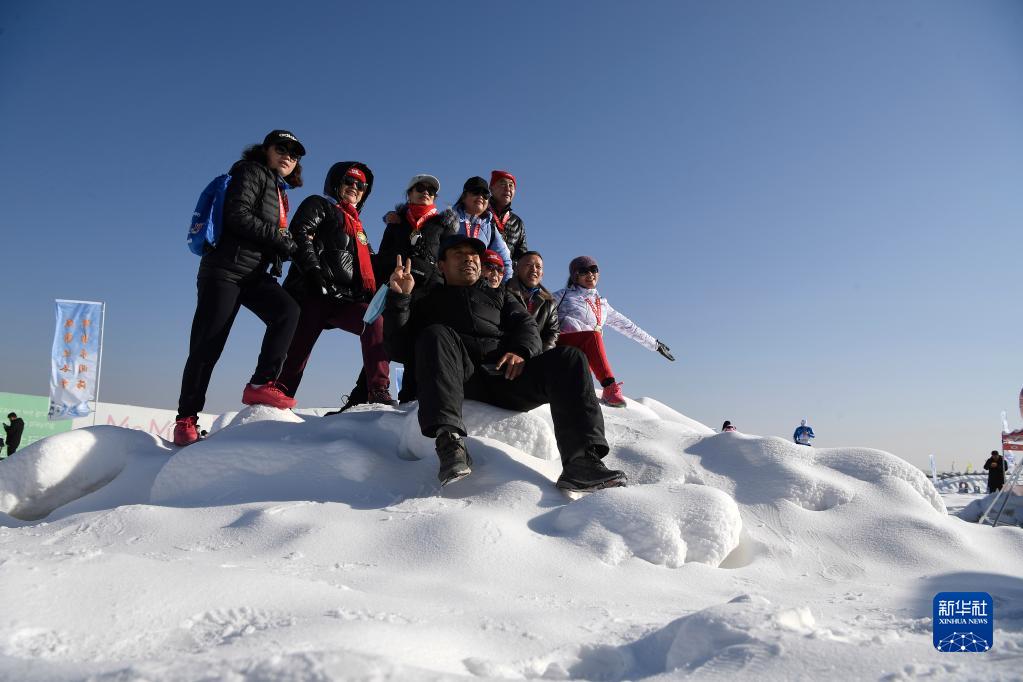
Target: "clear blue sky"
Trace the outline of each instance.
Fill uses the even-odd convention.
[[[525,220],[530,245],[544,253],[549,288],[561,287],[569,258],[588,253],[601,262],[601,290],[615,307],[671,346],[679,360],[674,365],[613,333],[607,338],[612,362],[628,396],[652,396],[715,428],[729,418],[744,432],[788,437],[803,415],[817,429],[817,445],[884,448],[922,466],[933,452],[941,464],[975,462],[998,445],[999,411],[1020,425],[1014,402],[1023,379],[1022,326],[1014,306],[1023,281],[1019,231],[1023,205],[1023,2],[532,2],[510,3],[49,2],[8,0],[0,6],[0,118],[7,133],[0,183],[5,294],[1,391],[46,394],[54,298],[102,299],[108,306],[101,400],[174,409],[194,306],[196,259],[183,244],[189,214],[202,187],[273,127],[290,128],[306,144],[306,187],[292,194],[292,205],[321,188],[324,171],[336,160],[360,159],[374,168],[377,186],[363,214],[374,245],[383,231],[379,217],[400,198],[408,176],[427,171],[442,179],[441,202],[453,202],[464,179],[504,167],[520,178],[515,207]],[[359,363],[356,337],[332,331],[318,345],[299,396],[301,405],[334,405],[353,382]],[[206,411],[235,410],[255,361],[263,326],[243,311],[213,378]]]

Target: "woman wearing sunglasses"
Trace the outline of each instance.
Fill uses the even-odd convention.
[[[607,357],[602,335],[604,328],[610,328],[639,343],[650,350],[655,350],[668,360],[674,361],[669,348],[639,327],[628,318],[611,307],[606,298],[602,298],[596,288],[599,277],[599,269],[596,261],[588,256],[579,256],[571,261],[569,268],[570,273],[566,288],[554,293],[561,330],[557,345],[578,347],[584,352],[591,368],[603,389],[601,402],[610,407],[625,407],[626,403],[621,391],[621,382],[616,381]]]
[[[436,256],[441,240],[456,231],[456,217],[451,208],[440,212],[434,204],[441,184],[434,175],[416,174],[407,183],[404,201],[384,216],[385,229],[376,258],[378,282],[386,283],[392,273],[397,256],[401,256],[403,262],[411,262],[411,273],[415,281],[412,300],[418,300],[432,285],[442,283],[442,278],[436,266]],[[365,369],[358,376],[355,387],[343,400],[343,404],[336,413],[343,412],[353,406],[373,401],[368,388]],[[398,399],[402,402],[415,400],[415,388],[412,371],[406,366]]]
[[[282,263],[294,253],[296,246],[288,229],[288,206],[286,189],[302,186],[300,158],[306,153],[304,147],[291,132],[275,129],[265,137],[263,143],[249,146],[230,170],[231,179],[226,189],[223,210],[223,230],[218,244],[203,255],[197,277],[197,305],[191,328],[189,354],[184,368],[174,435],[175,445],[186,446],[198,440],[197,415],[203,409],[212,372],[223,350],[235,318],[241,306],[248,308],[267,324],[256,368],[242,395],[244,404],[264,404],[280,408],[292,408],[296,402],[283,393],[276,382],[299,317],[299,307],[275,279],[281,274]]]
[[[462,193],[454,208],[457,220],[457,231],[483,242],[487,248],[498,253],[505,264],[502,281],[506,282],[511,278],[512,264],[508,247],[495,224],[493,214],[487,210],[491,194],[489,186],[484,178],[476,176],[467,180],[464,184]]]
[[[387,223],[376,261],[380,264],[377,272],[378,280],[385,284],[394,268],[397,256],[401,256],[404,261],[411,260],[411,273],[415,281],[413,296],[417,299],[428,289],[430,284],[441,282],[441,276],[436,267],[436,255],[442,238],[456,231],[456,216],[452,210],[439,211],[434,204],[441,185],[436,177],[426,174],[418,174],[413,176],[407,184],[404,202],[398,205],[385,219]]]
[[[324,329],[337,328],[360,336],[363,370],[367,378],[370,402],[394,404],[389,392],[389,362],[383,347],[383,323],[380,317],[368,326],[363,323],[362,318],[376,289],[376,280],[373,270],[373,252],[361,221],[360,213],[372,190],[373,175],[369,167],[360,162],[346,161],[336,163],[328,170],[322,194],[308,197],[299,205],[292,227],[298,247],[284,287],[301,303],[301,315],[281,375],[281,381],[290,397],[296,393],[312,350]]]
[[[493,250],[487,249],[481,259],[481,277],[489,287],[497,289],[502,283],[504,272],[504,263],[499,254]]]

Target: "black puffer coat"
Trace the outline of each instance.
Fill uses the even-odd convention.
[[[560,333],[560,326],[557,314],[557,308],[550,292],[541,285],[536,295],[540,300],[532,314],[537,323],[542,345],[542,351],[546,351],[555,347]],[[515,276],[506,285],[507,289],[518,298],[524,307],[528,310],[529,291]]]
[[[524,224],[520,216],[512,211],[509,206],[503,212],[498,212],[496,208],[491,207],[491,211],[495,216],[499,215],[506,219],[503,228],[498,227],[508,248],[512,262],[516,262],[529,250],[526,239]],[[500,222],[495,220],[495,226]]]
[[[399,255],[404,259],[412,258],[411,272],[415,280],[415,287],[421,291],[435,284],[442,283],[443,279],[436,267],[436,258],[440,243],[443,237],[454,234],[457,230],[457,217],[453,210],[447,209],[424,221],[418,232],[414,230],[406,215],[407,205],[403,204],[396,207],[395,211],[401,219],[400,223],[388,224],[382,237],[376,261],[376,277],[378,282],[387,282],[396,266],[396,259]]]
[[[223,230],[218,245],[203,256],[199,267],[198,278],[222,279],[236,282],[256,272],[264,272],[273,263],[275,275],[279,275],[281,262],[288,259],[296,247],[288,231],[279,229],[280,207],[278,191],[278,175],[262,164],[252,160],[240,160],[233,165],[230,172],[231,180],[226,189],[223,213]],[[284,197],[285,188],[280,187],[280,198]]]
[[[419,331],[432,324],[443,324],[453,329],[460,336],[475,364],[498,360],[505,352],[511,352],[528,359],[540,353],[540,340],[535,321],[516,297],[502,287],[493,290],[481,280],[471,286],[435,285],[413,304],[411,296],[388,291],[384,313],[384,345],[391,359],[400,362],[406,362],[414,356],[414,344]]]
[[[341,300],[361,302],[368,301],[373,295],[363,289],[357,260],[358,254],[355,239],[345,231],[342,214],[337,207],[341,180],[353,165],[365,174],[368,186],[356,208],[360,212],[372,190],[374,176],[368,167],[360,162],[345,161],[334,164],[328,172],[324,183],[324,196],[314,195],[303,200],[296,212],[291,228],[298,247],[283,286],[299,301],[308,293],[303,273],[315,268],[319,270],[328,286],[328,294]]]

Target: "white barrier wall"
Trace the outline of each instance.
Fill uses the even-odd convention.
[[[97,403],[96,414],[72,420],[72,429],[97,425],[109,425],[145,431],[169,441],[173,440],[173,432],[176,415],[176,411],[128,405],[105,403]],[[199,428],[209,430],[218,415],[199,413]]]

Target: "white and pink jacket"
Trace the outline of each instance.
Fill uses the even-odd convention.
[[[613,329],[650,350],[657,350],[657,340],[625,316],[611,307],[606,298],[601,298],[597,289],[588,289],[574,285],[554,292],[553,296],[562,333],[602,331],[607,328]]]

